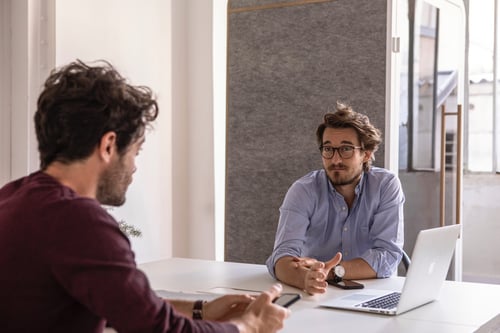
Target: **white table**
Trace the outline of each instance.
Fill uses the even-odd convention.
[[[285,323],[285,328],[281,331],[286,333],[323,332],[414,332],[423,333],[432,332],[447,333],[473,332],[481,325],[500,313],[500,285],[445,281],[439,300],[395,317],[373,314],[321,308],[318,305],[321,300],[332,297],[337,297],[354,291],[346,291],[330,286],[326,294],[310,296],[293,287],[284,286],[284,292],[300,292],[303,298],[291,307],[292,313]],[[148,276],[153,289],[188,293],[205,292],[217,287],[242,289],[254,291],[266,290],[276,281],[269,275],[265,266],[260,265],[177,258],[163,260],[144,264],[139,266]],[[401,288],[404,281],[400,276],[394,278],[367,280],[362,281],[367,288],[384,289]]]

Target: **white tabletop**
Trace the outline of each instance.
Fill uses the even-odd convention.
[[[500,313],[500,285],[470,283],[446,281],[443,286],[439,300],[395,317],[374,314],[322,308],[317,305],[326,298],[337,297],[355,291],[346,291],[330,286],[326,294],[312,296],[292,287],[284,286],[284,292],[297,292],[302,294],[302,299],[291,306],[292,314],[287,320],[283,332],[307,332],[312,330],[316,333],[337,331],[342,332],[429,332],[452,333],[473,332],[486,322]],[[140,265],[141,269],[147,274],[153,289],[177,292],[193,293],[222,290],[229,292],[242,293],[241,289],[258,292],[267,289],[276,282],[269,274],[264,265],[258,265],[190,259],[172,258]],[[367,288],[382,289],[390,289],[401,288],[404,281],[400,276],[394,278],[367,280],[362,281]]]

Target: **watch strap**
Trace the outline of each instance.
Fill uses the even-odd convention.
[[[203,306],[206,301],[200,300],[196,300],[193,305],[192,316],[192,318],[196,320],[200,320],[203,319]]]

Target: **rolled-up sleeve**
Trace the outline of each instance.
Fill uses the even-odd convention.
[[[267,260],[266,264],[270,274],[276,279],[274,268],[277,261],[284,256],[289,256],[300,257],[309,256],[316,257],[313,248],[319,244],[317,240],[324,239],[325,235],[325,229],[328,224],[328,214],[329,210],[328,197],[328,192],[329,188],[327,178],[323,171],[316,171],[311,172],[295,182],[290,188],[286,194],[280,209],[280,216],[274,244],[274,250]],[[322,260],[328,256],[327,249],[323,248],[324,256],[320,256],[316,259]]]
[[[402,257],[402,248],[404,241],[404,220],[403,207],[405,199],[399,179],[393,176],[380,185],[380,201],[378,205],[378,209],[373,213],[373,222],[370,227],[369,236],[372,244],[371,248],[364,252],[361,256],[377,273],[377,277],[382,278],[391,276],[395,271]]]
[[[267,267],[271,275],[276,278],[274,267],[277,261],[284,256],[294,256],[299,257],[303,255],[303,247],[305,242],[306,232],[310,222],[309,217],[311,210],[309,201],[303,199],[308,196],[306,188],[297,182],[290,187],[280,208],[280,216],[274,244],[274,250],[266,262]]]

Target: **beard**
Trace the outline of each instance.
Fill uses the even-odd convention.
[[[332,185],[337,186],[341,186],[350,185],[358,182],[360,178],[363,171],[364,170],[359,170],[358,172],[354,173],[350,173],[343,175],[340,174],[342,173],[334,168],[343,167],[345,168],[342,171],[348,170],[343,165],[338,166],[337,164],[337,166],[333,166],[329,167],[326,171]]]
[[[120,206],[124,204],[126,200],[126,192],[130,183],[131,183],[132,178],[131,174],[126,171],[122,157],[117,162],[112,165],[104,172],[99,180],[97,188],[96,198],[101,204],[111,206]]]

